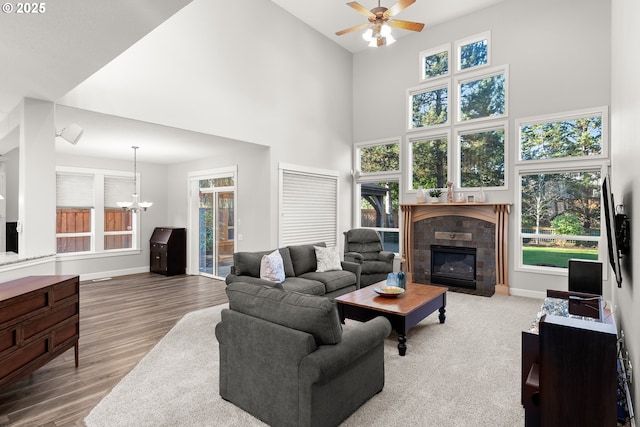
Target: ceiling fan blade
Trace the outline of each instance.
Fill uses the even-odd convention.
[[[386,18],[389,18],[396,15],[397,14],[415,2],[415,0],[399,0],[395,5],[391,6],[388,10],[384,12],[383,16]]]
[[[399,20],[391,20],[387,23],[392,27],[408,30],[419,32],[423,29],[425,24],[421,23]]]
[[[346,3],[349,6],[368,18],[374,17],[374,20],[376,16],[372,12],[368,10],[357,2],[355,1]]]
[[[353,27],[342,30],[335,33],[335,34],[339,36],[345,34],[362,29],[366,28],[371,24],[369,23],[365,23],[363,24],[357,25]]]

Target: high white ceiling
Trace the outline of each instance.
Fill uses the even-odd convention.
[[[178,11],[189,4],[192,0],[57,0],[44,3],[47,9],[43,14],[22,15],[11,13],[0,13],[0,56],[3,60],[0,69],[0,126],[7,114],[25,97],[56,101],[108,63]],[[347,5],[345,0],[270,0],[335,42],[354,53],[367,48],[360,31],[337,37],[334,32],[366,22],[366,18]],[[418,0],[397,15],[398,19],[426,23],[426,28],[505,0]],[[83,112],[83,125],[95,126],[105,138],[90,142],[87,137],[74,147],[74,153],[115,158],[130,158],[130,150],[110,146],[108,134],[113,117]],[[187,150],[167,143],[154,157],[147,157],[147,153],[140,153],[139,160],[161,163],[191,160],[184,155]],[[125,126],[132,131],[133,139],[152,138],[157,145],[167,131],[142,124],[129,123]],[[15,140],[15,135],[2,139],[8,130],[0,127],[0,154],[6,152],[3,146]],[[360,4],[368,10],[378,6],[378,0],[360,0]],[[414,33],[410,31],[394,29],[394,37],[399,40]],[[62,123],[71,111],[60,107],[57,120]],[[69,144],[57,142],[60,151],[70,150]],[[381,1],[381,6],[391,7],[396,1]],[[136,130],[140,133],[138,138],[133,134]],[[192,153],[202,152],[198,150],[188,150]]]
[[[346,4],[348,0],[271,0],[275,3],[322,34],[354,53],[369,48],[362,38],[363,30],[350,33],[336,37],[335,32],[367,22],[367,18]],[[416,0],[414,3],[396,15],[396,19],[424,23],[426,28],[501,2],[505,0]],[[368,10],[378,6],[389,8],[395,4],[398,0],[358,0],[358,3]],[[415,33],[407,30],[393,29],[393,36],[397,40]]]
[[[11,110],[25,97],[55,101],[93,74],[179,10],[193,0],[110,0],[106,1],[88,0],[57,0],[43,3],[46,7],[44,13],[38,14],[0,13],[0,57],[2,61],[0,68],[0,119]],[[11,5],[17,2],[7,2]]]

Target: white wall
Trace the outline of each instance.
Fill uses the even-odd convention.
[[[640,170],[637,165],[640,158],[640,145],[638,141],[640,130],[640,85],[637,72],[640,68],[640,59],[636,53],[640,40],[640,4],[635,0],[614,0],[612,10],[612,74],[611,85],[612,91],[611,114],[613,147],[612,152],[612,188],[616,203],[624,205],[624,210],[631,219],[631,254],[622,259],[623,280],[621,289],[615,288],[614,300],[619,328],[625,331],[626,342],[634,368],[640,366],[640,295],[635,288],[638,282],[634,281],[633,266],[640,266],[640,251],[637,246],[640,241]],[[632,391],[638,412],[637,396],[640,396],[640,382],[635,374]]]
[[[238,224],[236,224],[235,235],[242,234],[244,239],[236,242],[238,250],[263,250],[271,247],[271,227],[275,220],[271,217],[272,205],[277,204],[277,200],[272,197],[270,190],[270,177],[271,155],[268,147],[215,137],[209,137],[212,144],[216,144],[218,151],[215,157],[204,158],[196,161],[169,166],[166,179],[169,198],[172,202],[172,208],[169,212],[169,223],[174,226],[189,227],[188,211],[188,187],[189,173],[204,171],[232,166],[237,166],[237,179],[236,202],[235,207],[238,213]]]
[[[489,30],[491,34],[491,66],[509,64],[509,157],[507,173],[508,191],[487,191],[488,201],[515,202],[515,178],[513,164],[516,152],[514,119],[609,104],[610,96],[610,2],[599,0],[574,1],[570,0],[543,0],[534,2],[523,0],[509,0],[441,25],[426,28],[421,33],[404,38],[399,42],[383,49],[366,50],[354,55],[354,141],[366,141],[406,134],[406,89],[419,85],[419,52],[445,44],[459,40]],[[567,277],[525,273],[514,270],[514,243],[509,243],[509,279],[512,294],[543,297],[545,289],[567,289]],[[515,235],[514,218],[520,213],[514,205],[510,217],[509,235],[513,241]],[[415,203],[415,195],[404,192],[402,203]]]
[[[341,171],[340,227],[345,230],[351,227],[351,187],[348,175],[351,165],[352,121],[352,55],[268,0],[227,2],[224,7],[225,16],[243,16],[242,26],[232,19],[215,19],[220,13],[220,4],[206,0],[195,0],[59,101],[65,105],[174,127],[270,147],[269,168],[239,170],[239,182],[254,182],[253,187],[269,184],[262,194],[270,200],[258,209],[243,209],[243,197],[252,197],[242,192],[238,203],[244,226],[260,222],[261,230],[246,234],[242,246],[249,248],[275,247],[277,243],[277,167],[280,162]],[[263,236],[264,230],[268,230],[268,239]],[[168,215],[185,215],[179,211]],[[182,167],[180,175],[188,172]]]

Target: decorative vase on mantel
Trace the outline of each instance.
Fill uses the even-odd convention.
[[[426,202],[426,193],[422,186],[419,186],[416,192],[416,203],[418,204],[422,204]]]

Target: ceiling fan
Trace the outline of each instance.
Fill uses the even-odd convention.
[[[356,1],[345,3],[366,17],[369,22],[362,24],[336,32],[338,36],[362,29],[368,28],[363,37],[365,40],[370,42],[369,46],[375,47],[393,43],[395,40],[391,35],[391,27],[409,30],[419,32],[423,29],[424,24],[415,22],[392,19],[397,14],[415,2],[417,0],[400,0],[390,8],[380,7],[380,0],[378,0],[378,7],[368,10]]]

